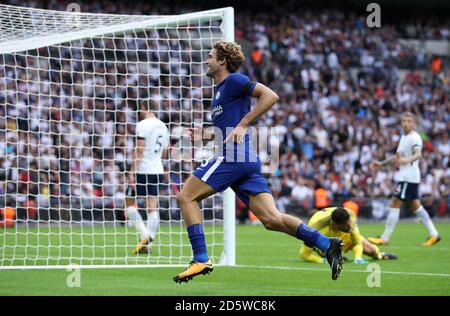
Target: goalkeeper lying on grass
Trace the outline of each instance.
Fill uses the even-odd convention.
[[[317,230],[324,235],[328,237],[340,237],[344,243],[343,252],[347,252],[351,249],[354,253],[354,263],[368,263],[362,257],[363,253],[375,260],[390,260],[397,259],[397,255],[386,253],[382,253],[377,246],[370,243],[360,234],[358,226],[356,222],[356,216],[354,212],[348,208],[338,207],[329,207],[318,211],[312,216],[308,224],[311,227]],[[310,246],[305,243],[301,246],[299,254],[301,259],[310,262],[320,263],[324,262],[323,255],[320,250]]]

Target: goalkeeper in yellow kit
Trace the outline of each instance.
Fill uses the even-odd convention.
[[[351,250],[354,252],[354,263],[368,263],[362,257],[363,253],[375,260],[390,260],[397,259],[397,255],[386,253],[382,253],[377,246],[370,243],[360,234],[356,219],[355,213],[350,209],[342,207],[329,207],[318,211],[312,216],[308,224],[311,227],[317,230],[324,235],[328,237],[340,237],[344,243],[343,252],[347,252]],[[310,262],[320,263],[324,262],[323,255],[321,251],[306,244],[303,244],[299,253],[301,259]]]

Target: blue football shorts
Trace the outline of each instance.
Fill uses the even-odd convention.
[[[194,171],[193,175],[209,185],[217,191],[222,192],[229,187],[233,190],[240,199],[249,207],[249,196],[253,196],[265,192],[271,194],[267,181],[263,176],[261,172],[261,162],[259,157],[256,162],[226,162],[223,157],[218,157],[216,158],[212,158],[201,165]]]

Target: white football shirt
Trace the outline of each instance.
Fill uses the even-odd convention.
[[[397,148],[397,152],[399,155],[408,159],[411,158],[416,150],[422,150],[423,144],[421,136],[415,131],[411,131],[409,134],[401,136],[398,147]],[[411,183],[420,183],[420,177],[421,179],[419,164],[419,159],[415,161],[406,165],[399,166],[399,169],[396,174],[396,181],[403,181]]]
[[[163,166],[161,158],[163,149],[169,146],[169,133],[165,124],[160,120],[156,118],[148,118],[137,123],[136,130],[136,137],[145,139],[144,151],[141,159],[138,161],[136,173],[141,174],[163,174],[164,172]]]

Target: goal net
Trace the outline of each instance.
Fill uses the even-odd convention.
[[[0,6],[0,269],[45,268],[59,268],[77,264],[83,267],[125,267],[186,265],[193,256],[182,216],[175,198],[182,184],[196,166],[213,154],[212,144],[208,141],[192,142],[184,130],[196,124],[207,126],[210,121],[209,106],[212,94],[212,81],[205,77],[203,63],[214,42],[221,39],[234,41],[234,13],[232,8],[227,8],[173,16],[134,16],[45,10],[5,5]],[[159,104],[158,117],[167,124],[171,136],[169,157],[163,161],[165,172],[164,180],[159,184],[159,204],[160,224],[150,254],[133,255],[132,251],[139,240],[139,234],[124,212],[124,203],[127,173],[130,169],[135,147],[135,132],[139,104],[150,99]],[[229,191],[204,200],[200,205],[204,215],[205,235],[209,253],[217,264],[235,265],[234,195]],[[145,221],[147,215],[143,201],[138,200],[139,211]]]

